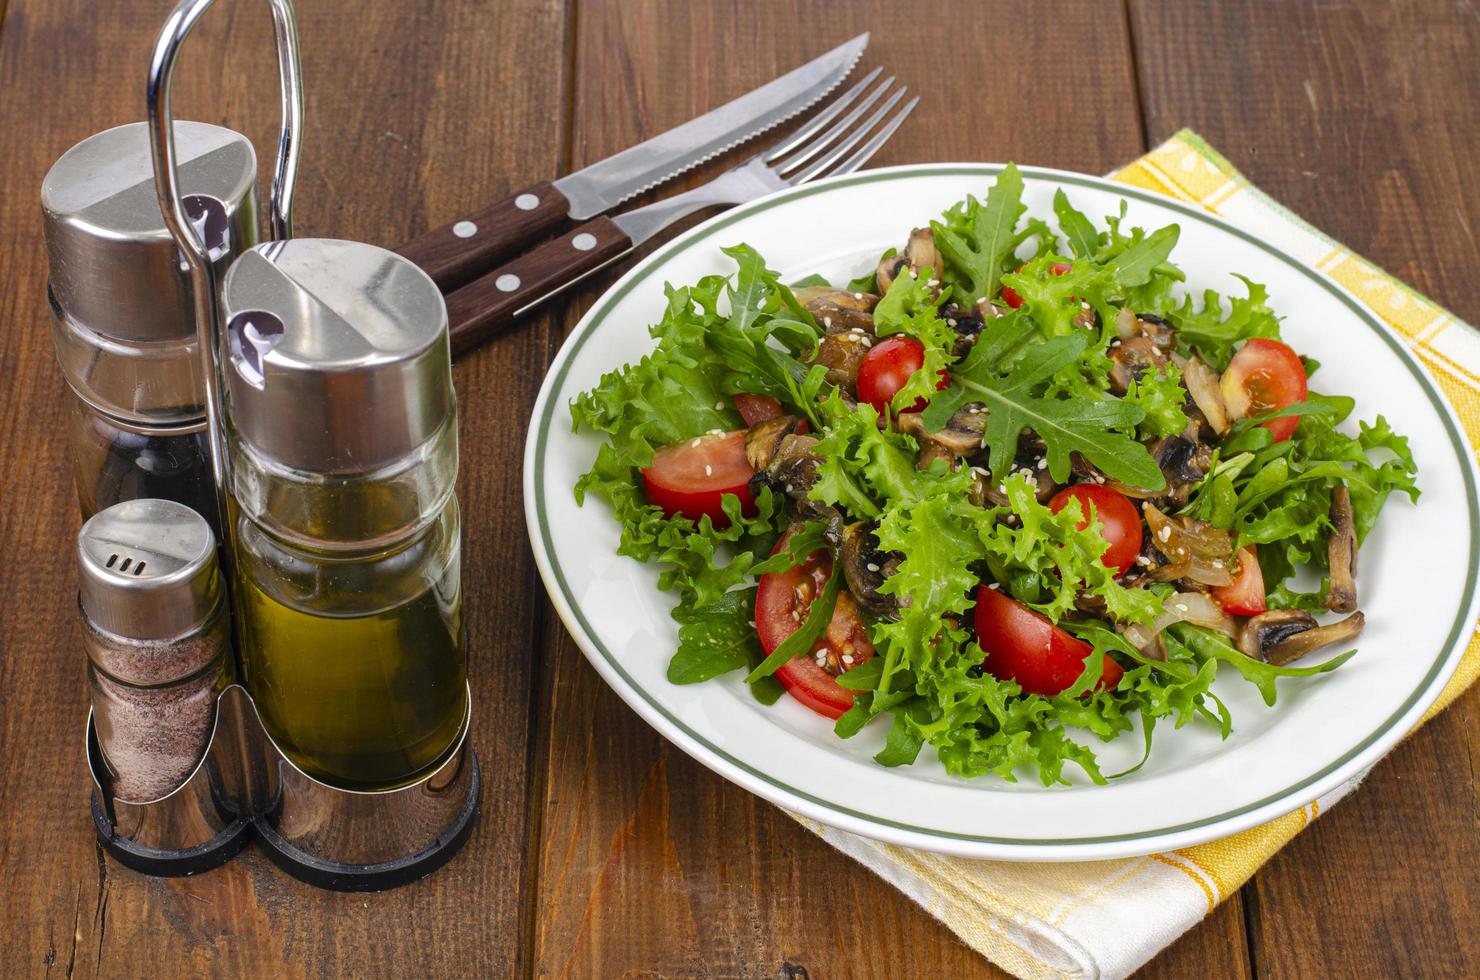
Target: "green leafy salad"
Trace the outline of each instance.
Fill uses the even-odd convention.
[[[620,554],[661,566],[660,587],[674,593],[679,642],[666,673],[678,685],[741,671],[754,696],[769,705],[785,693],[833,721],[837,737],[850,738],[877,716],[890,716],[881,765],[913,764],[926,743],[951,774],[1065,782],[1069,762],[1098,784],[1123,773],[1103,773],[1090,746],[1141,728],[1146,760],[1155,730],[1207,723],[1226,738],[1234,721],[1209,685],[1228,666],[1274,706],[1277,679],[1310,677],[1339,667],[1363,625],[1356,580],[1358,551],[1392,492],[1419,497],[1408,443],[1382,418],[1348,425],[1353,399],[1308,388],[1318,363],[1286,346],[1264,286],[1243,278],[1242,296],[1188,291],[1172,258],[1180,229],[1125,227],[1125,208],[1097,224],[1057,192],[1051,218],[1026,215],[1021,174],[1009,165],[980,200],[970,196],[884,254],[874,269],[846,284],[813,277],[788,285],[746,244],[726,249],[737,270],[668,291],[652,354],[608,374],[571,404],[574,423],[604,437],[575,495],[602,497],[621,524]]]

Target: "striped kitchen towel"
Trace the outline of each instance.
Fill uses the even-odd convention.
[[[965,942],[1003,968],[1023,978],[1123,978],[1157,954],[1234,893],[1263,864],[1320,814],[1355,788],[1355,780],[1295,812],[1231,837],[1166,853],[1101,862],[1030,864],[956,858],[884,844],[804,820],[810,829],[884,878],[941,920]],[[1112,179],[1199,205],[1240,225],[1259,228],[1263,238],[1319,269],[1352,292],[1407,340],[1455,406],[1473,446],[1480,445],[1480,334],[1422,295],[1316,230],[1259,190],[1197,135],[1186,129],[1113,175]],[[1448,705],[1480,676],[1480,639],[1473,636],[1462,662],[1424,721]]]

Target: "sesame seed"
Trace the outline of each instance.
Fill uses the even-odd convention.
[[[935,287],[940,285],[940,280],[933,278],[927,281],[927,286],[931,287]]]
[[[1081,306],[1083,310],[1091,310],[1091,305],[1086,301],[1082,301]]]
[[[853,298],[856,300],[862,300],[864,295],[860,292],[853,293]]]
[[[844,664],[851,665],[854,661],[854,656],[846,654],[841,658]]]
[[[1121,344],[1121,340],[1117,339],[1108,344],[1111,349],[1119,347]]]
[[[957,326],[957,320],[953,318],[947,318],[947,324],[953,328]]]
[[[824,327],[830,328],[832,324],[832,320],[831,317],[823,317]]]
[[[1174,609],[1180,612],[1184,612],[1188,611],[1188,606],[1183,602],[1176,602],[1172,604]]]
[[[881,567],[876,563],[871,562],[866,564],[866,568],[868,571],[878,573]]]
[[[702,437],[697,437],[690,442],[691,447],[695,448],[699,447],[702,443]]]
[[[999,483],[997,489],[999,493],[1005,495],[1006,490],[1005,483]]]
[[[704,468],[706,476],[713,476],[713,468],[711,464],[706,464]]]
[[[716,411],[722,411],[725,406],[724,400],[716,401],[715,407],[714,405]]]
[[[1164,542],[1170,538],[1171,532],[1170,526],[1163,526],[1158,532],[1157,537]]]
[[[1036,464],[1036,468],[1041,471],[1047,468],[1048,464],[1046,457],[1039,459]]]
[[[1145,567],[1149,567],[1151,564],[1151,560],[1147,557],[1143,555],[1138,555],[1135,560],[1136,564]]]
[[[995,582],[988,584],[988,588],[995,591],[1000,589],[1000,584]]]

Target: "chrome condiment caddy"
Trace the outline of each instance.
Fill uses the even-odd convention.
[[[171,83],[179,47],[214,0],[182,0],[167,20],[154,49],[148,84],[148,122],[99,134],[65,154],[44,183],[55,339],[80,426],[71,433],[80,499],[89,522],[79,542],[95,706],[87,725],[86,754],[94,782],[92,814],[100,842],[122,864],[153,875],[192,874],[221,864],[254,839],[284,871],[323,887],[362,891],[389,887],[427,875],[455,853],[475,823],[481,781],[468,738],[471,716],[461,612],[456,474],[457,435],[445,306],[435,285],[412,263],[371,245],[290,238],[303,101],[291,0],[271,0],[282,98],[282,124],[268,206],[266,242],[257,242],[256,159],[249,141],[228,129],[172,120]],[[98,710],[158,710],[149,683],[196,685],[176,693],[199,711],[201,696],[215,699],[198,761],[178,785],[154,799],[136,799],[125,787],[158,784],[119,779],[122,737]],[[206,494],[167,494],[201,514],[204,525],[182,507],[148,499],[107,510],[115,501],[154,495],[146,479],[101,494],[85,431],[137,431],[145,438],[188,438],[209,474]],[[237,657],[207,676],[133,658],[121,672],[106,646],[167,642],[162,629],[218,629],[226,593],[233,606]],[[299,621],[263,613],[264,596],[299,616],[319,617],[315,650],[263,639]],[[265,649],[292,673],[293,711],[283,711],[278,675],[271,700],[259,706],[249,691],[275,668]],[[411,733],[372,758],[357,740],[384,706],[386,726]],[[376,690],[358,664],[365,645],[382,634],[391,648],[371,650],[387,679]],[[419,642],[437,633],[434,670]],[[322,699],[322,717],[304,710],[307,691]],[[334,624],[368,616],[358,634]],[[129,602],[149,603],[147,617],[129,615]],[[361,712],[359,729],[345,729],[340,717]],[[155,765],[178,766],[181,760],[167,753]]]

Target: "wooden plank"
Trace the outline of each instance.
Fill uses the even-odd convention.
[[[1480,176],[1470,163],[1480,130],[1480,80],[1473,63],[1480,27],[1470,6],[1411,0],[1381,4],[1144,3],[1132,1],[1132,24],[1150,137],[1158,141],[1183,125],[1195,128],[1267,191],[1332,235],[1474,323],[1480,315],[1480,297],[1474,290],[1475,228],[1480,225]],[[1480,745],[1480,691],[1472,691],[1376,767],[1361,789],[1263,869],[1252,884],[1250,929],[1259,976],[1375,975],[1468,976],[1480,975],[1480,779],[1474,761]]]
[[[75,582],[70,547],[78,523],[64,447],[60,382],[48,338],[37,194],[46,167],[76,139],[142,116],[145,64],[163,9],[158,2],[92,4],[78,0],[13,0],[0,41],[0,173],[4,173],[4,277],[0,277],[0,360],[5,366],[0,436],[11,464],[0,478],[0,738],[1,824],[0,975],[84,976],[148,971],[160,975],[511,975],[519,970],[525,935],[527,734],[535,667],[528,654],[539,611],[518,502],[519,417],[529,409],[544,366],[552,326],[540,320],[457,367],[463,439],[464,574],[476,705],[474,736],[485,779],[481,824],[463,854],[430,880],[382,895],[341,895],[300,886],[251,852],[224,869],[186,880],[150,880],[103,859],[92,838],[80,737],[86,710],[82,653],[74,630]],[[493,9],[477,0],[368,0],[354,5],[300,4],[308,99],[298,231],[392,243],[557,170],[563,158],[566,12],[563,0],[510,0]],[[277,126],[270,25],[264,3],[232,2],[212,10],[188,45],[176,102],[180,116],[221,122],[250,134],[267,169]]]
[[[539,772],[544,784],[533,968],[540,976],[989,976],[1001,974],[895,890],[803,829],[776,808],[722,780],[664,741],[612,694],[587,664],[552,614],[546,631],[550,713],[541,726]],[[994,30],[971,2],[944,2],[918,18],[886,3],[829,4],[822,2],[733,5],[585,0],[579,8],[573,163],[590,162],[735,95],[853,34],[871,28],[874,38],[864,65],[883,64],[924,97],[919,109],[875,163],[1007,159],[1102,173],[1142,151],[1125,27],[1118,7],[1092,3],[1003,5],[991,19],[1012,29]],[[1152,975],[1244,975],[1247,971],[1241,909],[1231,902],[1153,966]],[[1046,68],[1041,51],[1066,52]],[[572,306],[585,309],[594,291],[586,290]]]

